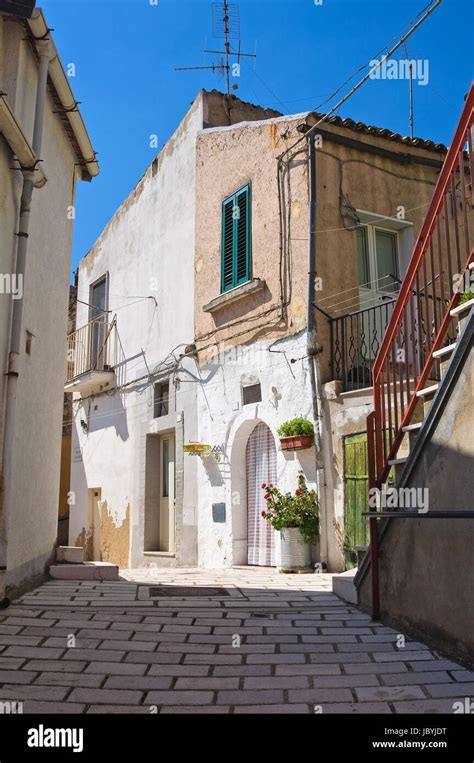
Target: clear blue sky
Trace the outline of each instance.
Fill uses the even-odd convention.
[[[224,81],[211,72],[174,72],[174,66],[208,65],[218,57],[202,53],[204,46],[215,48],[219,41],[212,38],[212,0],[159,0],[155,7],[148,0],[40,0],[64,65],[75,63],[76,75],[71,81],[101,166],[101,175],[90,184],[81,182],[78,187],[73,260],[73,268],[93,244],[106,224],[157,153],[149,143],[149,134],[157,134],[160,148],[176,127],[200,88],[224,88]],[[314,108],[356,69],[368,61],[418,14],[429,0],[324,0],[321,6],[310,0],[240,0],[242,51],[257,52],[257,62],[242,64],[238,94],[241,98],[288,113],[296,113]],[[472,26],[474,19],[472,0],[445,0],[408,42],[408,57],[429,60],[429,83],[425,86],[414,84],[415,135],[449,144],[472,74]],[[338,114],[408,134],[408,83],[404,81],[370,81],[342,107]]]

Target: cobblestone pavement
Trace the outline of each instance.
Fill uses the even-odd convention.
[[[395,630],[371,622],[368,616],[331,593],[331,575],[284,575],[267,568],[240,568],[221,571],[175,569],[122,571],[120,582],[75,582],[51,581],[23,596],[0,614],[0,701],[23,702],[24,713],[147,713],[152,712],[169,713],[299,713],[453,713],[453,703],[474,697],[474,673],[436,654],[421,642],[408,642],[399,649]],[[206,586],[223,588],[219,596],[156,597],[152,587],[163,584],[195,588]]]

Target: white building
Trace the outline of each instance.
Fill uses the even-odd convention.
[[[197,460],[184,454],[182,445],[198,440],[196,393],[200,375],[193,354],[194,322],[194,283],[196,139],[199,131],[215,125],[268,116],[272,113],[215,92],[202,91],[133,191],[124,202],[79,266],[76,332],[70,338],[70,351],[66,390],[75,392],[71,488],[74,500],[70,510],[69,543],[85,547],[87,560],[109,561],[123,566],[192,565],[198,563],[197,536]]]
[[[64,365],[66,347],[67,313],[76,181],[91,180],[99,171],[94,152],[49,29],[41,10],[27,20],[12,14],[0,14],[0,475],[0,568],[3,573],[3,591],[12,596],[41,579],[53,554],[57,531],[57,511],[59,488]]]

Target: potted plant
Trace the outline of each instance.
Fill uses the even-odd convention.
[[[316,491],[308,489],[304,475],[299,474],[297,488],[294,494],[288,492],[283,494],[271,484],[263,483],[262,487],[265,491],[266,510],[262,512],[262,516],[271,524],[273,528],[281,533],[281,572],[305,572],[312,571],[311,560],[311,544],[319,534],[319,505]]]
[[[296,450],[310,448],[314,441],[314,428],[312,422],[302,417],[298,417],[291,420],[284,422],[277,430],[280,437],[281,448],[284,450]]]

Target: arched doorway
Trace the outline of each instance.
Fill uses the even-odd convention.
[[[276,449],[274,439],[270,429],[266,424],[260,422],[253,430],[248,439],[246,450],[247,504],[247,533],[248,565],[275,566],[275,532],[262,515],[265,508],[264,491],[261,486],[264,483],[276,484],[277,472]]]

